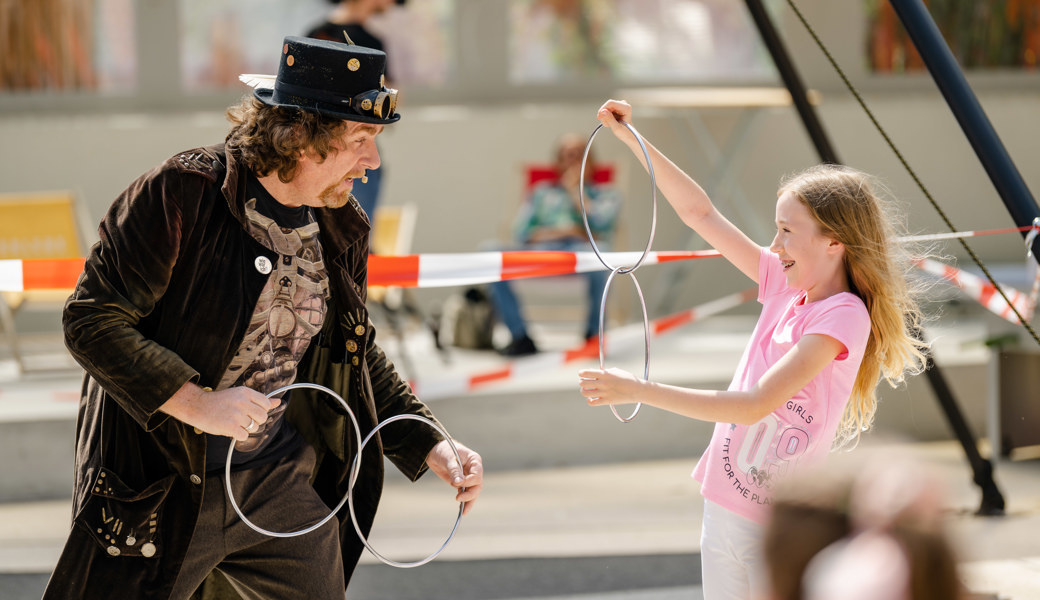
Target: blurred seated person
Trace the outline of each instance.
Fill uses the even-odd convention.
[[[574,133],[562,136],[557,142],[554,164],[558,177],[554,180],[538,183],[531,190],[515,220],[513,228],[514,243],[522,250],[592,251],[583,221],[579,192],[579,181],[586,139]],[[599,248],[604,252],[609,249],[621,203],[620,195],[611,183],[595,183],[593,179],[595,161],[590,153],[585,174],[585,203],[590,229]],[[537,353],[537,347],[529,334],[519,301],[509,281],[501,281],[491,284],[491,296],[498,317],[510,332],[511,342],[499,351],[505,356],[519,356]],[[587,315],[583,332],[586,342],[598,336],[601,299],[609,273],[603,270],[582,274],[587,280]]]

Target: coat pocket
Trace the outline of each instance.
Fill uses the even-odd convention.
[[[332,453],[340,461],[345,463],[355,450],[353,427],[343,406],[328,393],[310,388],[294,389],[286,411],[286,418],[313,447]],[[357,376],[355,367],[348,364],[334,363],[326,360],[327,350],[319,349],[314,356],[310,369],[301,375],[298,381],[305,381],[326,387],[342,397],[349,403],[352,378]],[[355,412],[355,418],[362,418]]]
[[[112,471],[103,468],[96,474],[90,497],[76,520],[78,526],[85,528],[97,544],[113,557],[124,556],[151,558],[161,556],[163,545],[161,541],[161,528],[163,504],[177,476],[171,475],[152,484],[140,492],[130,488]]]
[[[286,417],[309,444],[316,448],[322,448],[336,456],[342,462],[347,463],[348,448],[346,446],[346,434],[349,430],[353,439],[353,426],[349,423],[350,417],[346,415],[343,408],[336,399],[325,393],[307,389],[295,390],[286,412]],[[296,395],[305,391],[310,393]]]

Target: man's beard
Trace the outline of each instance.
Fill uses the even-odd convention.
[[[349,201],[351,197],[351,193],[338,191],[338,184],[325,188],[319,195],[319,199],[326,208],[336,209],[346,205]]]

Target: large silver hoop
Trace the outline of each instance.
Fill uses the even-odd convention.
[[[599,362],[600,370],[605,370],[605,319],[607,300],[610,288],[614,278],[617,274],[626,274],[630,276],[637,292],[642,310],[645,342],[644,347],[644,368],[643,381],[649,380],[650,352],[650,329],[647,308],[641,288],[632,270],[624,270],[620,267],[612,270],[606,282],[601,300],[599,328]],[[621,416],[614,405],[610,405],[611,410],[617,419],[623,422],[629,422],[636,416],[642,404],[637,403],[631,415],[626,418]]]
[[[236,447],[233,440],[228,451],[225,467],[225,487],[227,495],[232,507],[240,519],[248,526],[257,532],[271,537],[286,538],[295,537],[309,533],[319,528],[332,519],[335,515],[349,499],[349,489],[337,505],[325,518],[310,526],[299,530],[288,532],[274,532],[258,526],[246,517],[236,502],[231,487],[231,460]],[[358,447],[362,444],[359,426],[356,417],[344,399],[333,391],[321,385],[304,382],[299,382],[282,387],[267,394],[268,398],[293,389],[306,388],[313,389],[327,393],[336,399],[344,409],[349,417],[354,429]],[[350,482],[356,478],[353,465],[350,472]]]
[[[640,257],[635,264],[625,267],[617,267],[607,262],[595,241],[589,222],[584,193],[585,174],[588,157],[593,141],[604,124],[599,124],[591,134],[585,148],[581,164],[579,184],[579,200],[584,226],[593,250],[600,261],[608,270],[615,271],[619,269],[623,273],[633,271],[641,265],[650,252],[655,233],[657,218],[657,190],[655,176],[649,152],[642,138],[631,124],[623,121],[621,123],[634,135],[642,150],[645,158],[650,179],[650,185],[652,197],[652,214],[650,232],[644,249]]]
[[[458,514],[454,525],[446,540],[435,552],[420,560],[412,562],[400,562],[387,558],[374,549],[360,529],[354,510],[353,494],[355,479],[351,478],[346,496],[351,519],[358,536],[370,553],[387,565],[402,568],[412,568],[428,563],[441,553],[451,541],[457,530],[463,515],[465,503],[460,501]],[[416,420],[431,426],[447,440],[461,469],[463,466],[462,459],[455,444],[445,430],[435,422],[420,415],[406,413],[393,416],[379,423],[368,434],[360,444],[353,463],[360,470],[361,458],[364,448],[382,427],[396,421],[405,420]],[[355,472],[356,468],[352,467],[351,472]]]

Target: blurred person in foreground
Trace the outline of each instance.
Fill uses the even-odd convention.
[[[810,470],[784,483],[775,496],[762,544],[772,592],[769,600],[964,600],[968,596],[958,572],[957,558],[943,520],[945,495],[943,486],[924,466],[908,463],[904,460],[873,460],[854,468],[831,468]]]
[[[44,598],[189,598],[210,575],[222,581],[228,597],[341,599],[363,547],[345,507],[321,528],[299,537],[272,537],[252,530],[232,511],[225,494],[224,465],[231,460],[230,488],[247,518],[272,532],[295,532],[322,520],[346,493],[358,445],[346,412],[327,395],[301,388],[279,398],[271,393],[297,381],[328,386],[347,401],[364,437],[378,422],[402,413],[433,418],[378,346],[365,304],[370,222],[351,194],[354,179],[380,164],[374,138],[397,119],[394,90],[382,86],[385,53],[358,46],[288,36],[283,42],[278,76],[227,111],[232,126],[225,142],[180,153],[138,178],[116,199],[100,225],[100,241],[92,250],[62,317],[68,349],[86,371],[78,421],[72,529]],[[471,508],[482,487],[481,456],[460,444],[461,466],[447,441],[428,425],[412,420],[382,429],[361,459],[353,495],[359,527],[367,536],[382,492],[384,454],[411,480],[430,469],[453,487],[456,500]]]

